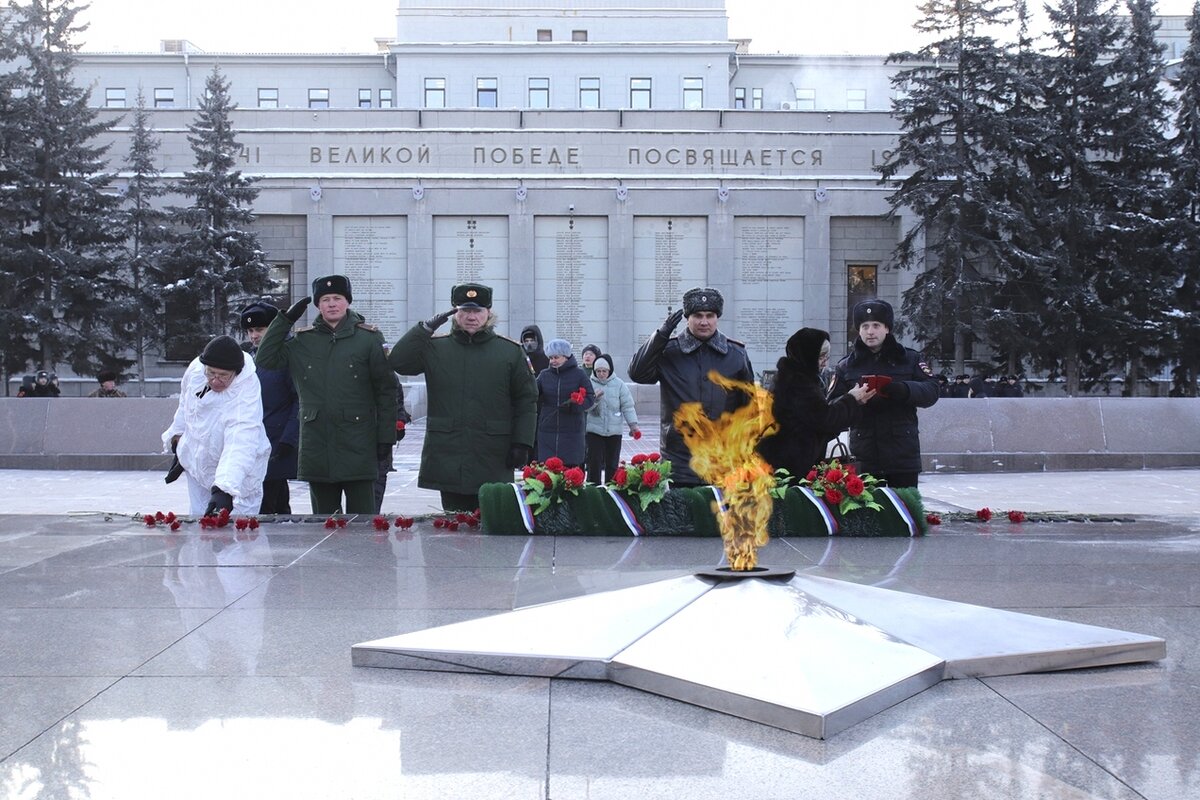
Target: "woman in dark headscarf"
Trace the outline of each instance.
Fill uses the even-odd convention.
[[[785,469],[798,478],[806,476],[812,466],[824,458],[827,443],[861,416],[861,405],[869,401],[877,393],[859,384],[831,403],[827,401],[825,387],[821,384],[820,373],[828,359],[830,348],[828,332],[819,329],[802,328],[789,339],[786,346],[786,355],[778,361],[772,409],[779,431],[763,439],[758,448],[760,455],[776,469]]]

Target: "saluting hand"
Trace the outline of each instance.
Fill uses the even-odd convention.
[[[682,307],[670,313],[659,330],[662,335],[669,338],[682,319],[684,314]]]
[[[288,310],[284,312],[284,316],[293,323],[297,322],[304,314],[306,309],[311,304],[311,297],[306,296],[292,305]]]

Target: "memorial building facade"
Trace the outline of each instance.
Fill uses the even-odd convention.
[[[447,308],[451,285],[470,280],[492,285],[500,332],[513,336],[531,322],[580,348],[591,342],[615,357],[618,372],[692,285],[716,286],[727,296],[721,330],[746,343],[757,372],[772,368],[791,332],[804,325],[831,330],[835,357],[849,344],[847,309],[859,298],[877,295],[897,304],[914,275],[887,267],[907,219],[892,216],[876,169],[889,158],[900,132],[888,112],[894,94],[882,56],[750,55],[745,41],[729,41],[723,0],[592,0],[567,10],[561,2],[482,0],[463,10],[435,0],[401,0],[395,37],[379,41],[379,53],[353,55],[205,53],[186,42],[166,42],[159,53],[82,53],[76,71],[106,118],[121,118],[111,133],[110,166],[122,182],[131,115],[140,89],[150,108],[164,178],[176,177],[193,166],[186,134],[207,75],[218,65],[239,108],[231,116],[242,149],[240,169],[257,180],[256,229],[273,270],[280,304],[306,295],[311,277],[333,272],[352,278],[355,306],[392,341],[411,325]],[[183,365],[162,361],[161,376],[176,374]]]

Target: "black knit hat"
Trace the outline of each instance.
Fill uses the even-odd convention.
[[[97,380],[100,384],[111,381],[114,382],[118,381],[119,376],[117,372],[110,370],[103,370],[98,373]]]
[[[852,315],[854,328],[858,329],[864,322],[876,321],[885,325],[890,331],[894,325],[894,312],[892,306],[884,300],[872,299],[859,302],[854,306]]]
[[[268,326],[278,314],[278,310],[272,305],[264,301],[257,301],[243,308],[239,313],[239,319],[240,325],[243,330]]]
[[[244,366],[244,354],[238,342],[230,336],[223,335],[214,338],[206,345],[199,359],[202,364],[217,369],[228,370],[239,374]]]
[[[314,279],[312,286],[312,302],[316,305],[324,294],[338,294],[344,296],[348,303],[352,303],[351,283],[348,277],[335,274]]]

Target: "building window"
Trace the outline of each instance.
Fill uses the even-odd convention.
[[[330,89],[318,89],[310,88],[308,91],[308,107],[311,109],[322,109],[329,108],[330,104]]]
[[[683,109],[701,109],[703,106],[703,78],[683,78]]]
[[[846,94],[846,106],[847,110],[866,110],[866,90],[862,89],[847,89]]]
[[[279,108],[279,92],[277,88],[258,88],[258,108]]]
[[[174,97],[174,88],[155,88],[153,97],[155,108],[172,108],[175,106]]]
[[[494,78],[477,78],[476,83],[476,106],[480,108],[498,108],[498,79]]]
[[[743,87],[738,87],[734,89],[734,109],[746,109],[746,89]]]
[[[273,301],[274,305],[281,308],[292,303],[291,292],[291,278],[292,262],[269,262],[268,267],[268,275],[269,287],[267,296]]]
[[[858,302],[878,297],[878,286],[877,281],[878,269],[877,265],[852,265],[847,265],[847,309],[853,309]],[[851,316],[847,313],[847,322],[848,342],[853,342],[857,336],[858,332]]]
[[[105,93],[105,107],[112,108],[122,108],[126,107],[126,90],[123,88],[106,88]]]
[[[630,78],[630,90],[629,107],[632,109],[650,109],[652,106],[652,79],[648,78]]]
[[[372,89],[358,89],[358,108],[372,108]]]
[[[552,31],[549,29],[537,29],[537,41],[542,42],[549,42],[553,41]]]
[[[379,89],[379,108],[394,108],[394,90],[390,88]]]
[[[815,110],[815,89],[796,88],[795,91],[795,103],[794,107],[798,110]]]
[[[588,42],[588,34],[587,30],[572,30],[572,42]]]
[[[528,107],[536,109],[548,109],[550,106],[550,78],[529,78],[528,83]]]
[[[426,78],[424,81],[424,107],[429,108],[446,108],[446,79],[442,78]]]
[[[600,78],[579,78],[579,107],[582,109],[600,109]]]
[[[763,107],[763,88],[753,88],[751,91],[751,105],[752,109],[761,110]]]

